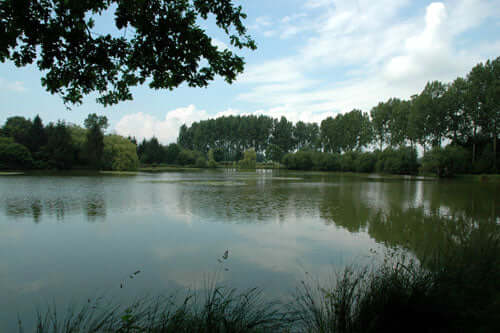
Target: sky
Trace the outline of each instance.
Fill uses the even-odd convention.
[[[0,63],[0,125],[9,117],[16,115],[32,118],[38,113],[45,123],[60,119],[81,125],[90,112],[108,116],[110,124],[108,132],[134,136],[140,139],[155,136],[164,144],[176,141],[179,128],[182,124],[225,115],[263,114],[273,117],[285,116],[292,121],[319,122],[327,117],[357,109],[367,112],[375,105],[392,97],[407,99],[421,91],[427,81],[438,80],[450,82],[459,76],[465,76],[475,64],[500,56],[500,0],[459,0],[442,2],[399,0],[248,0],[232,2],[242,6],[248,17],[244,22],[259,48],[255,51],[238,51],[246,60],[245,72],[230,86],[219,77],[206,88],[190,88],[184,85],[172,91],[151,89],[146,86],[133,88],[134,100],[106,108],[95,102],[95,95],[86,97],[82,105],[67,110],[61,99],[45,91],[40,82],[42,74],[35,66],[17,68],[10,62]],[[201,22],[217,46],[224,48],[230,45],[227,36],[208,23]],[[97,26],[104,30],[112,30],[112,16],[108,13],[99,19]]]

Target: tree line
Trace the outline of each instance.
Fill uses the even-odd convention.
[[[75,168],[82,168],[112,170],[133,170],[138,168],[138,159],[135,144],[128,139],[118,135],[105,135],[104,132],[108,125],[107,117],[90,114],[85,120],[84,127],[60,121],[44,126],[41,118],[37,115],[33,120],[18,116],[8,118],[0,129],[0,169],[58,169],[67,170]]]
[[[213,168],[219,163],[232,163],[239,161],[246,168],[258,162],[279,162],[291,169],[341,171],[404,173],[415,173],[421,170],[447,176],[457,173],[480,173],[497,172],[499,165],[497,146],[500,122],[500,57],[475,65],[465,78],[458,78],[448,84],[437,81],[428,82],[422,91],[407,100],[392,98],[375,106],[368,113],[355,109],[349,112],[324,119],[320,124],[300,121],[294,124],[285,117],[277,119],[262,115],[228,116],[195,122],[190,126],[180,126],[177,142],[164,146],[155,137],[138,143],[135,138],[103,134],[108,125],[107,118],[91,114],[85,121],[85,128],[60,121],[44,126],[39,116],[32,120],[21,117],[9,117],[0,131],[0,169],[27,168],[47,168],[70,169],[74,166],[114,170],[136,169],[139,164],[171,164]],[[417,146],[422,148],[424,155],[422,159],[417,159]]]
[[[212,151],[216,162],[242,160],[244,151],[254,148],[258,161],[284,162],[290,168],[361,171],[383,171],[401,173],[416,172],[418,168],[416,147],[420,146],[424,153],[420,166],[426,171],[447,175],[457,172],[497,172],[499,166],[497,147],[500,125],[500,57],[475,65],[465,78],[459,77],[449,84],[438,81],[428,82],[422,91],[408,99],[391,98],[374,106],[369,113],[355,109],[349,112],[324,119],[320,124],[299,121],[295,124],[283,117],[276,119],[265,116],[227,116],[196,122],[190,126],[182,125],[177,141],[178,149],[194,151],[203,156]],[[336,156],[321,156],[331,154]],[[388,160],[389,166],[384,166]]]

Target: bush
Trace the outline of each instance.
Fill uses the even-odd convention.
[[[348,152],[341,155],[330,153],[302,151],[286,154],[283,159],[283,163],[288,169],[305,170],[339,171],[372,172],[376,171],[397,174],[411,174],[416,173],[418,169],[417,156],[416,150],[410,148],[404,147],[396,150],[389,148],[380,153],[380,151],[360,153],[356,152]]]
[[[103,158],[102,164],[103,168],[109,170],[122,171],[137,170],[139,162],[136,149],[136,145],[126,138],[116,135],[108,135],[104,137],[104,146],[102,160]]]
[[[221,148],[215,148],[213,151],[213,155],[214,159],[216,162],[220,162],[224,160],[224,155],[225,157],[224,150]]]
[[[312,152],[300,151],[295,154],[295,158],[296,168],[300,170],[311,170],[313,167]]]
[[[3,137],[0,143],[0,169],[23,169],[32,167],[33,160],[30,151],[26,147],[22,145],[9,140]]]
[[[282,160],[282,163],[289,169],[297,169],[296,161],[294,153],[287,153],[289,154],[285,154]]]
[[[308,151],[300,151],[296,153],[290,153],[286,154],[283,158],[283,163],[288,169],[297,170],[313,170],[332,171],[336,171],[340,170],[339,155],[335,154],[318,152]]]
[[[497,160],[496,158],[497,165],[495,170],[495,153],[493,152],[492,145],[488,143],[484,148],[478,159],[477,159],[473,165],[472,172],[477,173],[494,173],[500,170],[500,158],[497,154]]]
[[[165,155],[166,163],[171,164],[172,164],[176,163],[178,156],[181,151],[181,149],[179,145],[174,143],[170,143],[165,149]]]
[[[370,173],[375,171],[375,165],[377,161],[377,158],[375,153],[366,152],[359,155],[355,162],[355,168],[356,172],[361,172]]]
[[[194,151],[188,150],[181,150],[177,157],[177,160],[179,164],[184,166],[189,165],[194,165],[196,161],[196,156]]]
[[[247,169],[251,170],[256,168],[256,154],[255,150],[251,149],[244,152],[244,158],[238,162],[238,167],[241,169]]]
[[[195,167],[200,168],[205,168],[207,167],[207,163],[205,158],[201,156],[197,158],[195,163]]]
[[[323,155],[323,162],[321,170],[328,171],[341,171],[340,156],[339,154],[331,154],[327,153]]]
[[[341,155],[340,156],[340,167],[342,171],[356,171],[355,168],[355,159],[357,158],[357,154],[353,152],[348,152]]]
[[[422,171],[429,172],[435,173],[439,177],[450,177],[459,173],[463,173],[467,172],[470,158],[467,150],[459,146],[453,145],[449,145],[444,148],[439,147],[433,148],[431,151],[427,152],[423,158]]]
[[[217,168],[218,165],[216,161],[212,159],[208,161],[208,168]]]
[[[413,174],[417,173],[418,169],[417,154],[416,149],[408,147],[402,147],[398,149],[388,148],[381,152],[376,152],[376,156],[378,156],[378,159],[375,165],[375,169],[377,172],[381,172],[393,174]]]
[[[278,146],[274,144],[269,144],[266,149],[265,154],[266,158],[274,162],[279,162],[283,160],[284,156],[285,155],[283,150]]]

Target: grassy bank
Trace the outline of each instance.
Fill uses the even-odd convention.
[[[455,178],[459,180],[471,181],[476,182],[500,183],[500,174],[483,174],[477,175],[464,174],[460,175],[457,175]]]
[[[191,167],[187,166],[166,165],[156,165],[154,166],[141,166],[138,170],[138,171],[145,172],[167,172],[186,171],[191,171],[202,170],[202,168]]]
[[[145,299],[126,306],[115,305],[101,301],[88,302],[79,309],[70,308],[64,313],[58,313],[54,307],[39,313],[36,318],[37,332],[265,332],[424,332],[497,332],[500,324],[500,237],[482,230],[475,230],[462,239],[455,239],[439,252],[421,262],[417,262],[403,252],[394,250],[386,255],[385,260],[379,266],[360,268],[348,267],[338,273],[329,284],[312,281],[302,281],[288,303],[269,302],[261,290],[253,289],[238,293],[235,289],[225,288],[212,284],[206,287],[204,292],[186,292],[181,296],[159,297],[155,299]],[[24,330],[20,321],[20,331]]]
[[[15,171],[0,171],[0,176],[6,176],[19,175],[23,175],[24,173],[25,172]]]

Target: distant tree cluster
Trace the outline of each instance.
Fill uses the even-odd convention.
[[[416,162],[416,146],[422,147],[425,156],[422,160],[422,170],[445,176],[460,172],[497,172],[499,166],[497,143],[500,132],[500,58],[476,65],[465,78],[458,78],[449,84],[436,81],[428,82],[421,93],[413,96],[410,100],[392,98],[375,106],[367,113],[355,109],[349,112],[325,119],[320,124],[299,122],[294,125],[284,117],[276,119],[265,116],[230,116],[196,122],[189,127],[185,125],[181,126],[177,142],[183,149],[199,152],[204,155],[212,149],[216,161],[240,161],[247,150],[254,148],[258,161],[267,160],[286,163],[289,167],[301,169],[384,171],[394,173],[413,173],[419,168]],[[311,152],[338,154],[337,162],[343,159],[345,166],[335,166],[334,157],[315,154]],[[297,163],[291,154],[297,152],[310,152],[306,154],[296,155]],[[357,161],[351,167],[349,160]],[[366,150],[376,150],[371,153]]]
[[[44,126],[41,119],[38,115],[32,120],[17,116],[8,118],[0,131],[0,169],[62,169],[67,170],[77,167],[82,168],[116,170],[135,170],[138,166],[136,147],[130,140],[117,135],[104,135],[104,131],[107,127],[108,122],[106,117],[92,114],[85,120],[85,128],[60,121]]]
[[[0,169],[30,168],[47,168],[70,169],[75,165],[98,169],[124,170],[137,168],[138,164],[172,164],[201,167],[216,167],[219,163],[235,165],[238,160],[240,168],[254,168],[257,162],[271,161],[285,164],[289,169],[401,173],[415,173],[420,170],[450,177],[457,173],[481,173],[498,172],[497,143],[500,132],[500,58],[476,65],[465,78],[458,78],[450,83],[428,82],[421,93],[408,100],[392,98],[375,106],[367,113],[357,109],[325,119],[319,124],[299,121],[295,124],[283,117],[276,119],[263,115],[227,116],[196,122],[189,126],[180,126],[177,142],[164,146],[154,137],[137,144],[135,138],[125,138],[115,135],[103,135],[108,123],[106,118],[91,114],[85,121],[85,128],[60,121],[44,127],[39,116],[31,120],[20,117],[10,117],[0,130]],[[417,146],[423,147],[424,155],[421,160],[417,160]]]
[[[364,152],[354,151],[343,153],[344,154],[312,151],[299,151],[294,153],[290,153],[285,155],[282,162],[288,169],[297,170],[312,170],[331,171],[354,172],[370,173],[375,172],[395,174],[417,174],[419,166],[416,149],[409,147],[402,147],[397,149],[389,148],[382,151],[378,150],[371,152]]]
[[[265,159],[276,161],[280,161],[285,154],[298,148],[303,149],[319,149],[319,129],[318,124],[299,122],[295,125],[284,117],[277,119],[265,116],[252,116],[230,116],[196,122],[189,127],[183,125],[180,129],[177,143],[183,148],[207,154],[209,150],[213,151],[215,161],[239,161],[243,159],[245,151],[253,149],[259,162]]]

